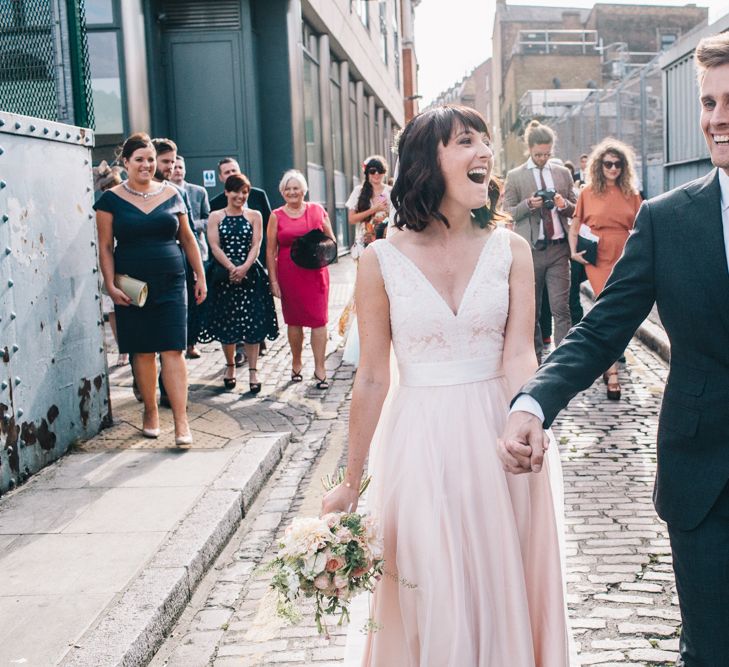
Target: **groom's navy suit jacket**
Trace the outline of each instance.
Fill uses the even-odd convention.
[[[691,530],[703,520],[729,480],[729,272],[723,236],[718,172],[714,169],[709,175],[643,203],[627,245],[594,307],[568,335],[521,391],[536,399],[544,411],[546,427],[575,395],[586,388],[619,357],[635,331],[656,303],[671,346],[670,372],[665,389],[658,427],[657,472],[654,499],[658,515],[676,529]]]

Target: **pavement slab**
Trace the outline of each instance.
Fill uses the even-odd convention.
[[[27,484],[0,499],[0,566],[4,575],[0,595],[0,663],[90,665],[146,665],[194,594],[198,583],[225,546],[286,452],[292,438],[299,438],[319,420],[334,416],[326,391],[317,391],[308,381],[294,386],[290,381],[290,355],[284,331],[258,363],[264,390],[256,397],[247,393],[246,368],[239,369],[239,387],[227,392],[222,385],[223,357],[219,344],[201,345],[202,357],[188,362],[189,384],[188,416],[195,441],[191,448],[175,448],[171,411],[160,408],[160,438],[148,439],[141,436],[141,405],[133,398],[130,366],[110,368],[111,395],[114,424],[91,439],[77,444],[69,455],[32,477]],[[352,293],[354,267],[347,259],[331,267],[330,352],[341,343],[336,328],[338,316]],[[191,645],[214,642],[221,631],[213,614],[201,616],[199,635]],[[223,581],[212,599],[232,607],[239,594]],[[252,568],[242,561],[224,572],[234,580],[251,575]],[[310,374],[314,363],[307,345],[304,373]],[[115,356],[114,341],[107,329],[109,355]],[[314,428],[312,437],[320,442],[322,431]],[[183,655],[179,665],[190,665]],[[334,370],[338,360],[327,363]]]

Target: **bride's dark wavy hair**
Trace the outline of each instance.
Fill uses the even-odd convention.
[[[448,145],[455,128],[462,127],[486,134],[491,139],[486,122],[481,114],[472,108],[456,105],[443,105],[419,114],[408,123],[400,136],[398,147],[399,159],[398,174],[391,192],[391,200],[395,209],[395,226],[416,231],[423,231],[433,219],[439,220],[449,228],[449,222],[439,209],[445,190],[445,182],[439,164],[437,152],[439,144]],[[483,228],[492,227],[495,221],[504,218],[496,211],[501,192],[498,181],[492,175],[488,187],[488,205],[473,211],[475,221]]]

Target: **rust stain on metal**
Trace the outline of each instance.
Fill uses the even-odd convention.
[[[85,428],[88,424],[90,412],[91,392],[91,381],[85,378],[82,378],[82,384],[77,391],[80,398],[79,409],[81,420]]]
[[[56,441],[56,434],[50,431],[47,421],[43,418],[37,432],[38,442],[43,450],[48,451],[54,448]]]
[[[49,424],[52,424],[59,415],[59,410],[56,405],[52,405],[48,410],[47,417]]]
[[[31,445],[35,444],[38,440],[36,428],[35,424],[32,422],[24,422],[21,426],[21,433],[20,437],[23,442],[27,445]]]

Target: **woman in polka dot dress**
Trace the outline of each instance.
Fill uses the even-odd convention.
[[[199,340],[203,342],[219,341],[222,345],[226,364],[224,383],[227,389],[236,387],[235,344],[243,340],[249,367],[249,385],[251,393],[256,394],[262,389],[256,373],[260,342],[267,338],[274,341],[279,334],[276,314],[267,276],[263,267],[257,260],[262,238],[262,219],[259,212],[244,208],[250,189],[250,182],[244,174],[233,174],[225,181],[225,192],[228,205],[222,210],[210,214],[207,231],[209,247],[214,258],[208,272],[209,294],[205,304],[202,327]]]

